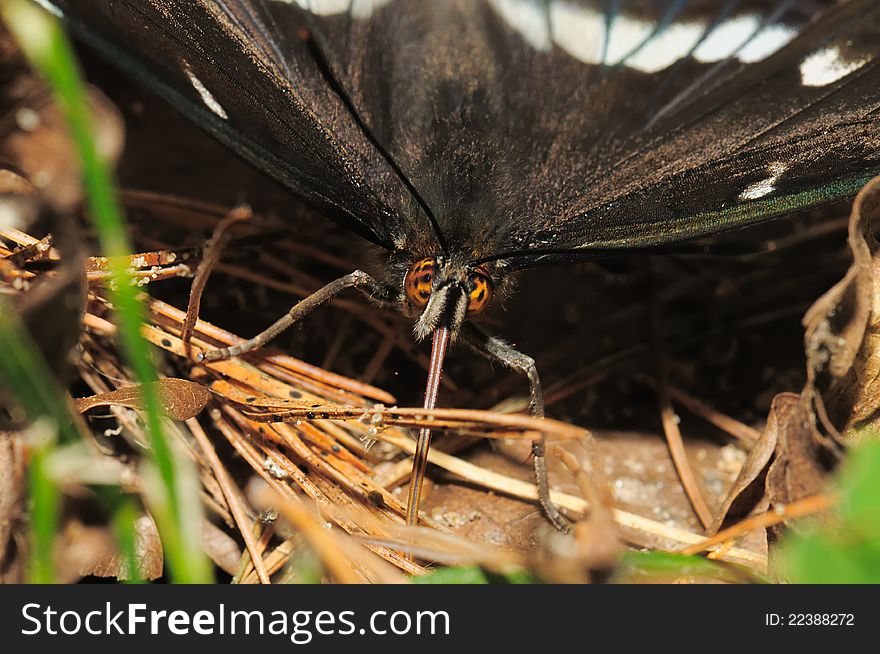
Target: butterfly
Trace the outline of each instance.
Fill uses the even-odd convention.
[[[876,0],[190,0],[37,0],[92,46],[157,91],[210,133],[324,213],[386,250],[384,273],[378,280],[356,270],[303,301],[273,327],[279,331],[346,288],[358,287],[378,302],[396,306],[413,318],[416,338],[434,337],[424,406],[434,407],[446,348],[455,339],[529,376],[532,413],[543,416],[540,382],[533,360],[471,322],[498,296],[509,292],[516,271],[675,244],[754,223],[852,195],[880,170],[880,2]],[[410,485],[408,522],[415,524],[431,431],[421,430]],[[550,520],[562,529],[566,522],[549,500],[543,442],[533,449],[540,498]],[[208,359],[229,357],[265,343],[272,330],[239,347],[207,353]]]

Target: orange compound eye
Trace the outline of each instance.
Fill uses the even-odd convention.
[[[407,300],[413,305],[419,307],[423,307],[427,304],[431,294],[434,279],[437,269],[437,264],[435,259],[431,258],[423,258],[413,264],[407,273],[404,282],[404,289]]]
[[[493,295],[493,284],[491,278],[485,271],[478,269],[472,273],[470,279],[474,286],[469,295],[469,300],[467,310],[467,315],[474,315],[482,312],[490,305]]]

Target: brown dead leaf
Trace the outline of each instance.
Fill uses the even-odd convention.
[[[728,517],[740,517],[751,513],[764,495],[766,472],[776,450],[780,431],[788,425],[792,414],[799,415],[800,396],[794,393],[781,393],[773,399],[767,423],[759,438],[750,451],[746,460],[708,531],[709,535],[716,533]]]
[[[111,529],[105,525],[86,524],[76,518],[69,518],[56,536],[54,555],[57,580],[58,583],[73,583],[85,576],[92,574],[100,561],[111,558],[116,550],[115,540]]]
[[[794,410],[787,414],[785,422],[779,429],[775,456],[767,471],[766,482],[767,496],[772,506],[786,505],[810,496],[817,495],[825,490],[830,468],[825,451],[812,437],[803,404],[799,404]]]
[[[186,380],[174,378],[164,378],[156,382],[159,398],[163,411],[170,417],[176,420],[187,420],[195,416],[204,408],[211,396],[210,391],[199,384]],[[140,386],[136,385],[121,388],[116,390],[87,397],[75,399],[75,407],[81,414],[95,407],[115,405],[136,409],[142,409]]]
[[[873,232],[873,222],[880,217],[880,178],[875,178],[863,188],[855,200],[850,218],[848,242],[854,260],[844,278],[817,300],[804,317],[808,380],[802,396],[808,412],[809,428],[815,441],[833,452],[859,439],[860,427],[872,425],[878,420],[877,408],[880,404],[880,259],[877,241]]]
[[[24,506],[25,483],[24,452],[20,434],[9,432],[0,432],[0,583],[22,582],[23,563],[16,548],[15,541],[23,529],[22,514]]]
[[[781,393],[774,398],[766,426],[750,454],[712,526],[711,533],[715,534],[728,519],[738,519],[767,510],[767,506],[782,506],[822,492],[825,486],[830,468],[823,453],[824,449],[812,438],[805,406],[800,395],[792,393]]]
[[[862,189],[854,202],[849,224],[848,240],[853,262],[843,279],[818,299],[804,316],[807,382],[800,396],[785,392],[774,398],[767,424],[712,525],[711,533],[715,533],[727,518],[740,517],[753,510],[763,496],[773,505],[786,504],[820,492],[825,484],[828,472],[843,447],[854,444],[868,431],[860,428],[876,425],[880,401],[880,257],[873,229],[874,220],[880,218],[880,178],[876,178]]]
[[[226,532],[207,520],[202,521],[202,546],[205,552],[216,565],[230,575],[235,575],[240,565],[242,552],[236,541]]]
[[[135,532],[135,545],[140,579],[153,580],[159,578],[163,572],[163,553],[162,544],[156,527],[151,517],[144,513],[134,522]],[[128,563],[117,549],[103,549],[102,554],[88,566],[79,569],[81,576],[90,575],[101,577],[113,577],[123,580],[128,579]]]

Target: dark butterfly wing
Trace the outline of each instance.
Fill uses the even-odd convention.
[[[403,0],[296,1],[311,8],[310,24],[328,68],[360,116],[432,208],[446,237],[477,259],[504,259],[513,267],[537,265],[607,250],[647,247],[702,236],[850,195],[880,169],[880,68],[880,4],[877,0],[748,2],[716,1],[435,0],[416,3]]]
[[[69,26],[118,64],[149,83],[177,107],[249,161],[270,174],[328,214],[378,244],[394,249],[401,221],[424,219],[408,190],[386,159],[378,152],[326,79],[314,57],[300,14],[287,12],[281,25],[269,6],[259,1],[239,0],[41,0],[41,4],[63,17]]]

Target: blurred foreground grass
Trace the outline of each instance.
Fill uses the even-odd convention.
[[[99,236],[103,255],[110,258],[111,274],[110,293],[115,307],[122,349],[141,386],[143,413],[150,445],[149,466],[155,467],[156,475],[145,469],[144,479],[159,479],[160,483],[145,488],[145,495],[162,537],[171,578],[184,584],[211,581],[211,568],[199,545],[198,530],[199,521],[192,519],[192,507],[198,507],[197,499],[183,497],[180,491],[182,474],[189,474],[175,458],[163,430],[160,404],[153,384],[156,375],[147,345],[140,333],[143,310],[127,270],[127,256],[132,252],[126,232],[123,216],[109,167],[98,153],[81,79],[71,45],[57,20],[28,0],[5,0],[0,7],[0,14],[26,57],[47,81],[66,119],[70,135],[78,151],[87,209]],[[47,368],[36,363],[36,351],[19,325],[9,315],[0,325],[0,339],[7,343],[7,349],[20,349],[21,356],[0,360],[0,369],[10,388],[18,389],[31,417],[50,416],[48,431],[68,431],[70,422],[65,403],[53,387]],[[32,568],[32,581],[51,582],[51,534],[57,524],[58,492],[42,465],[43,458],[51,449],[51,439],[47,444],[33,450],[35,457],[31,467],[32,533],[36,564]],[[134,539],[131,511],[125,509],[117,518],[123,551],[130,550]]]

